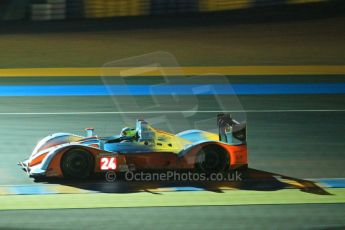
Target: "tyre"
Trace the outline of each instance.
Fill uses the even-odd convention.
[[[93,156],[87,151],[83,149],[77,148],[79,149],[72,149],[67,151],[63,156],[61,160],[61,167],[64,177],[70,179],[85,179],[89,178],[92,174],[93,173],[94,163]]]
[[[217,145],[212,144],[210,145],[205,146],[197,153],[196,162],[196,169],[200,172],[207,173],[205,174],[215,173],[219,173],[227,171],[229,169],[230,161],[228,153],[221,147]]]

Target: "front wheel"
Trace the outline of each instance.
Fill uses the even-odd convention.
[[[63,156],[61,160],[61,167],[63,174],[65,178],[74,179],[85,179],[89,178],[93,171],[94,165],[94,161],[92,155],[87,151],[83,149],[77,148],[79,149],[72,149],[67,151]]]

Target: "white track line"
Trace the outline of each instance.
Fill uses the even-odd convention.
[[[104,111],[102,112],[92,111],[58,112],[4,112],[0,113],[0,115],[90,115],[113,114],[166,114],[189,113],[278,113],[311,112],[345,112],[345,109],[314,109],[310,110],[230,110],[214,111],[210,110],[194,111]]]

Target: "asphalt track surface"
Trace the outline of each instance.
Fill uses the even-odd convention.
[[[343,139],[345,128],[344,113],[344,104],[345,98],[343,94],[335,94],[281,95],[243,95],[233,100],[232,97],[217,95],[222,100],[233,104],[222,106],[212,95],[190,96],[180,96],[177,101],[170,96],[159,96],[158,103],[150,96],[129,97],[125,96],[115,97],[107,96],[83,97],[79,96],[75,97],[66,96],[58,97],[0,97],[0,117],[1,137],[3,144],[1,155],[6,156],[6,160],[0,163],[1,184],[7,184],[28,183],[29,181],[24,174],[18,174],[18,169],[15,165],[18,161],[26,159],[39,139],[49,134],[57,132],[69,132],[84,135],[83,129],[87,127],[94,127],[98,135],[105,136],[118,134],[122,127],[134,125],[136,118],[157,119],[157,115],[165,115],[166,122],[171,123],[169,127],[161,122],[156,125],[160,128],[169,129],[175,133],[197,126],[210,130],[216,130],[215,118],[218,111],[227,110],[231,111],[241,109],[248,112],[240,114],[240,118],[245,117],[248,123],[249,163],[252,168],[284,174],[288,176],[302,178],[338,178],[345,177],[345,171],[343,165],[345,164]],[[340,83],[344,82],[343,76],[312,77],[308,76],[296,78],[286,77],[255,77],[228,77],[229,83],[268,82],[287,81],[295,83],[314,82],[318,83],[327,82]],[[64,84],[57,78],[35,80],[27,79],[36,85],[57,84]],[[137,84],[160,83],[158,79],[132,79],[129,84]],[[197,110],[183,122],[179,111]],[[95,78],[82,80],[84,84],[102,83],[102,79]],[[73,84],[75,79],[69,80],[63,79],[65,84]],[[1,79],[7,86],[10,79]],[[25,80],[21,79],[21,84],[26,84]]]
[[[122,127],[134,124],[136,118],[140,117],[158,121],[156,126],[178,132],[196,126],[211,130],[215,128],[215,115],[222,110],[237,111],[242,109],[248,112],[236,114],[247,119],[248,127],[249,166],[255,172],[282,175],[293,180],[313,178],[345,178],[344,162],[344,143],[345,119],[344,94],[328,94],[256,95],[242,95],[234,99],[230,96],[216,95],[218,99],[213,96],[202,95],[197,97],[180,96],[177,104],[170,96],[160,96],[158,106],[151,96],[121,97],[101,96],[73,97],[69,96],[51,97],[0,97],[0,121],[2,146],[1,157],[6,160],[0,161],[0,185],[35,184],[15,164],[29,155],[37,141],[48,134],[59,132],[69,132],[82,135],[86,127],[94,127],[97,133],[104,136],[118,134]],[[134,228],[138,227],[145,228],[160,227],[177,228],[181,227],[193,229],[201,227],[227,229],[231,226],[238,228],[283,228],[290,229],[311,228],[320,229],[329,228],[340,229],[345,226],[343,210],[344,203],[337,204],[305,204],[208,206],[162,207],[149,207],[78,209],[20,210],[1,211],[0,226],[5,229],[17,228],[38,229],[59,229],[95,227],[110,228],[114,226]],[[235,76],[226,78],[231,83],[344,83],[344,75],[330,76]],[[112,79],[90,78],[33,78],[27,79],[1,78],[1,85],[25,85],[29,82],[33,85],[52,85],[95,84],[110,83]],[[128,84],[161,84],[160,78],[138,78],[129,79]],[[271,184],[268,190],[249,185],[245,190],[266,192],[268,197],[271,191],[283,189]],[[182,123],[181,114],[175,111],[196,110]],[[315,196],[327,194],[330,190],[317,190],[305,191]],[[230,106],[219,105],[219,99],[231,102],[236,102]],[[182,80],[178,77],[171,77],[177,82]],[[184,78],[183,83],[187,84],[188,80]],[[163,122],[159,120],[165,114]],[[119,105],[119,100],[125,104]],[[96,183],[96,187],[103,184]]]
[[[232,206],[175,207],[123,208],[79,209],[41,210],[2,211],[0,218],[0,229],[107,229],[188,229],[344,229],[345,225],[344,214],[340,211],[345,209],[345,204],[311,204],[307,205],[286,205]]]
[[[258,111],[265,110],[287,109],[288,101],[286,107],[282,105],[282,101],[288,96],[276,96],[272,99],[268,96],[254,96],[246,98],[248,102],[244,107],[248,109],[252,109],[255,111],[247,114],[248,126],[251,130],[248,134],[250,165],[255,168],[285,174],[292,176],[306,178],[345,177],[344,164],[343,133],[345,129],[344,117],[345,111],[327,111],[329,109],[340,109],[343,97],[338,95],[327,96],[326,100],[318,96],[293,96],[296,101],[305,100],[309,106],[311,102],[317,105],[323,101],[339,101],[339,105],[325,106],[310,109],[325,109],[326,111],[302,111],[307,108],[299,107],[301,101],[296,105],[291,104],[289,110],[303,110],[299,111],[286,112]],[[1,184],[25,183],[29,181],[24,174],[18,174],[17,162],[27,158],[39,139],[49,134],[57,132],[69,132],[84,135],[83,128],[94,127],[97,133],[105,136],[118,134],[123,126],[130,125],[121,121],[123,115],[115,114],[84,114],[80,115],[66,114],[51,114],[45,115],[33,114],[1,115],[2,139],[4,145],[0,154],[6,156],[6,160],[1,162]],[[95,106],[90,111],[89,106],[82,108],[78,104],[88,98],[36,98],[28,100],[24,98],[11,98],[12,104],[28,106],[32,112],[31,108],[37,106],[41,107],[42,103],[47,103],[43,113],[51,112],[82,111],[92,112],[109,111],[107,106],[108,98],[93,98],[92,102]],[[183,131],[183,127],[179,126],[178,118],[174,119],[174,114],[169,114],[169,120],[175,120],[174,128],[179,131]],[[270,106],[257,108],[261,101],[270,104]],[[219,108],[214,108],[211,104],[207,110],[219,111]],[[209,113],[206,118],[215,117],[217,113]],[[157,114],[145,114],[139,117],[151,117]],[[194,119],[203,118],[203,114],[196,114]],[[135,114],[129,114],[133,119],[133,126],[135,121]],[[24,110],[13,110],[13,112],[29,112]],[[210,121],[209,128],[217,123]],[[59,106],[62,110],[54,110]],[[277,105],[273,105],[275,101]]]

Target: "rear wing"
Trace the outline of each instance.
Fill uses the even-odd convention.
[[[231,114],[218,114],[217,117],[217,123],[219,130],[219,141],[220,141],[231,144],[242,144],[246,143],[246,123],[240,123],[231,117]]]

